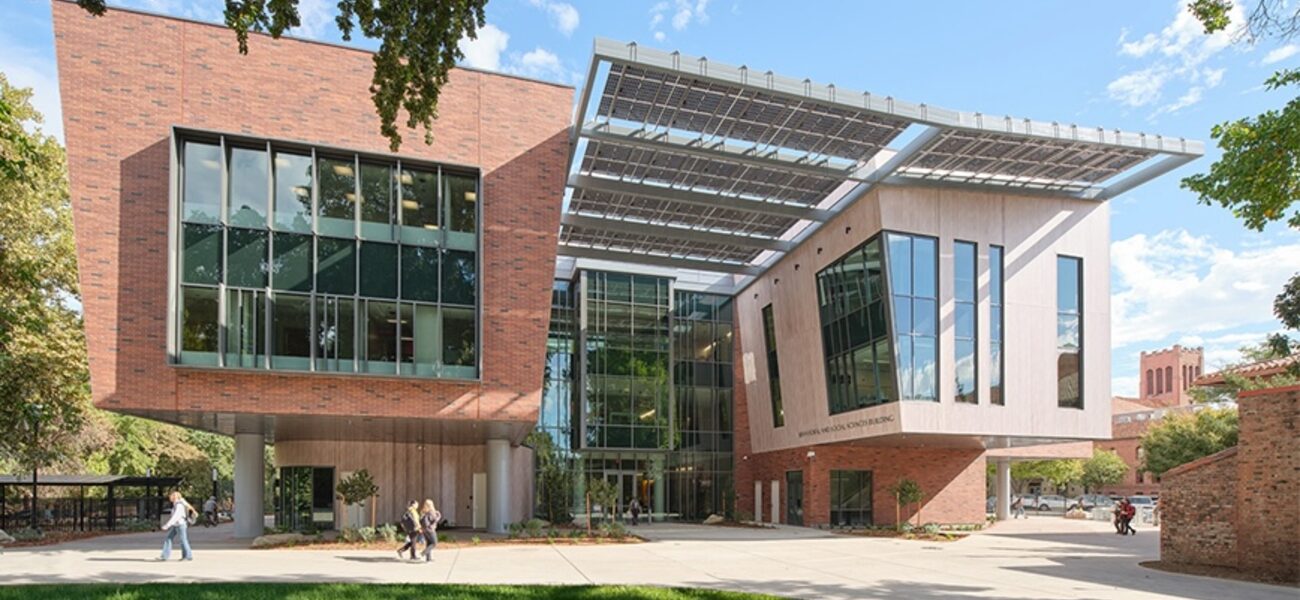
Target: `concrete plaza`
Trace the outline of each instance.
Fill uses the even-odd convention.
[[[974,598],[1135,599],[1180,598],[1202,600],[1295,599],[1296,589],[1166,573],[1142,568],[1136,563],[1157,557],[1158,532],[1149,528],[1130,538],[1114,535],[1106,523],[1068,521],[1055,516],[1005,522],[959,542],[943,543],[850,537],[801,528],[747,529],[664,524],[635,528],[649,543],[599,546],[488,546],[439,549],[432,564],[399,562],[391,551],[253,550],[230,538],[230,527],[194,530],[195,562],[154,562],[162,537],[159,533],[112,536],[49,547],[7,550],[0,560],[0,583],[169,582],[206,581],[424,583],[647,584],[669,586],[719,588],[805,598]]]

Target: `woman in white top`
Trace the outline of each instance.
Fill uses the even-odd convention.
[[[182,496],[179,491],[174,491],[169,494],[169,500],[174,504],[170,519],[161,528],[168,533],[163,543],[162,553],[158,560],[165,561],[169,559],[172,549],[173,539],[179,536],[182,550],[182,561],[192,561],[192,552],[187,533],[191,515],[198,513]]]

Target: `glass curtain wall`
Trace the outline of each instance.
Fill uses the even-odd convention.
[[[954,336],[955,402],[978,403],[977,346],[977,290],[978,282],[977,247],[975,243],[958,241],[954,245]]]
[[[180,141],[180,202],[177,338],[179,363],[211,366],[463,378],[477,378],[478,339],[477,175],[438,167],[247,138],[196,135]]]
[[[1004,388],[1004,357],[1003,353],[1004,331],[1004,249],[1000,246],[989,246],[990,298],[990,402],[995,405],[1005,405]]]
[[[588,479],[608,480],[618,492],[616,506],[599,508],[597,514],[612,510],[624,515],[633,497],[655,518],[702,519],[710,514],[730,511],[733,484],[732,428],[734,329],[731,297],[689,292],[672,293],[669,279],[620,273],[584,271],[576,282],[554,282],[546,374],[537,430],[547,433],[568,456],[574,473],[574,513],[585,512],[584,488]]]
[[[937,242],[935,238],[895,233],[887,233],[887,253],[889,284],[897,350],[899,396],[905,400],[938,401],[937,360],[937,333],[938,313],[937,290],[938,277]]]

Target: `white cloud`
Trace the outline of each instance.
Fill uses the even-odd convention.
[[[684,30],[693,23],[698,24],[706,24],[710,21],[707,11],[709,0],[673,0],[672,2],[664,1],[659,2],[651,8],[651,18],[649,27],[654,32],[654,36],[657,41],[662,41],[666,38],[666,34],[661,28],[666,20],[670,22],[673,29],[679,31]]]
[[[290,34],[299,37],[319,40],[325,38],[328,31],[336,27],[335,19],[337,11],[337,2],[330,0],[299,0],[298,7],[300,22],[299,27],[293,29]]]
[[[563,66],[557,55],[541,47],[537,47],[530,51],[521,55],[512,55],[510,63],[504,71],[528,77],[553,80],[565,80],[570,74]]]
[[[566,36],[570,35],[578,28],[580,21],[580,14],[574,5],[563,2],[553,2],[549,0],[529,0],[531,5],[547,12],[553,26]]]
[[[1153,235],[1139,234],[1113,243],[1111,247],[1112,271],[1115,284],[1112,294],[1112,321],[1113,345],[1117,348],[1135,344],[1162,344],[1177,337],[1196,336],[1203,338],[1219,336],[1245,328],[1260,330],[1277,328],[1271,305],[1274,295],[1295,271],[1300,242],[1290,238],[1275,245],[1232,250],[1217,245],[1208,237],[1196,237],[1184,230],[1165,230]]]
[[[1176,101],[1160,108],[1156,114],[1175,111],[1199,102],[1205,89],[1215,87],[1222,80],[1225,69],[1204,67],[1205,63],[1232,45],[1239,26],[1207,35],[1201,23],[1193,15],[1181,0],[1174,5],[1175,14],[1172,22],[1157,33],[1152,32],[1129,41],[1129,30],[1123,30],[1117,43],[1121,55],[1152,60],[1147,65],[1119,76],[1108,84],[1107,93],[1112,100],[1131,107],[1140,107],[1156,104],[1161,98],[1167,85],[1187,85],[1186,89]],[[1235,24],[1244,23],[1246,19],[1241,7],[1233,3],[1229,13],[1230,21]]]
[[[47,50],[42,53],[34,48],[24,48],[11,39],[0,38],[0,48],[4,48],[5,52],[0,52],[0,72],[6,76],[11,86],[19,88],[31,88],[33,92],[30,103],[43,116],[43,123],[38,126],[41,131],[63,142],[63,126],[61,112],[60,92],[56,75],[57,68]]]
[[[1111,383],[1111,394],[1117,396],[1138,397],[1139,379],[1137,376],[1124,376],[1122,377],[1113,377]]]
[[[1260,62],[1264,65],[1268,65],[1280,62],[1293,56],[1300,52],[1300,47],[1295,44],[1289,44],[1270,51]]]
[[[1161,90],[1168,74],[1158,69],[1152,68],[1127,74],[1111,82],[1107,87],[1107,91],[1111,98],[1128,106],[1137,107],[1149,105],[1159,99]]]
[[[476,39],[462,38],[458,45],[464,55],[463,64],[468,67],[495,71],[500,70],[502,52],[506,50],[510,35],[490,23],[478,29]]]

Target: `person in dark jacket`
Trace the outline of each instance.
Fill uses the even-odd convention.
[[[407,511],[402,515],[400,522],[402,528],[406,536],[406,540],[404,545],[397,549],[397,554],[400,559],[409,548],[410,560],[416,560],[416,546],[419,540],[424,539],[419,528],[419,522],[420,516],[418,511],[419,503],[413,500],[408,503]]]
[[[441,515],[431,499],[426,499],[421,507],[419,525],[420,531],[425,541],[425,548],[423,552],[425,562],[431,562],[432,558],[431,554],[437,544],[437,526],[441,519]]]

